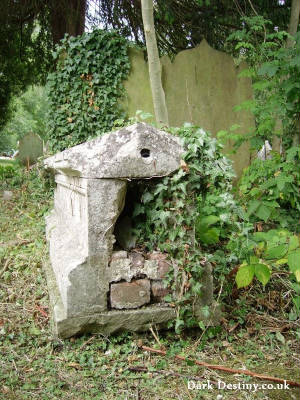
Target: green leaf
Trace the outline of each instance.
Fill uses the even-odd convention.
[[[138,203],[139,204],[135,204],[133,212],[132,217],[135,217],[139,215],[144,213],[145,209],[144,211],[144,206]]]
[[[286,244],[281,244],[277,246],[268,247],[265,252],[265,258],[268,259],[282,259],[286,254],[288,250],[288,245]]]
[[[199,217],[199,224],[202,226],[208,227],[214,224],[220,220],[219,216],[211,215],[210,216],[204,217]]]
[[[276,335],[277,340],[283,344],[285,344],[285,339],[283,335],[278,331],[277,330]]]
[[[250,216],[254,213],[261,204],[261,201],[257,200],[253,200],[251,201],[250,201],[248,209],[247,215]]]
[[[298,248],[298,249],[288,254],[288,264],[291,271],[292,272],[293,272],[295,276],[297,281],[300,282],[300,248]]]
[[[201,330],[202,328],[203,332],[206,328],[206,327],[203,321],[200,321],[198,324]]]
[[[264,220],[266,223],[269,218],[271,214],[272,210],[271,208],[266,206],[267,205],[261,204],[259,208],[257,209],[256,214],[257,217]]]
[[[175,331],[176,333],[180,333],[180,332],[184,326],[184,321],[180,319],[177,319],[175,325]]]
[[[271,274],[270,270],[268,266],[264,264],[256,264],[254,265],[255,271],[255,275],[258,280],[265,286],[268,282],[270,279]]]
[[[197,238],[202,242],[207,245],[214,244],[218,243],[219,241],[220,230],[216,228],[211,228],[206,231],[200,233],[198,232]]]
[[[287,264],[288,260],[287,258],[282,258],[278,260],[274,263],[277,265],[280,265]]]
[[[268,239],[268,233],[266,232],[257,232],[253,233],[252,237],[255,242],[267,241]]]
[[[294,250],[299,247],[299,240],[297,236],[295,235],[294,235],[290,238],[289,245],[289,252]]]
[[[195,361],[188,359],[186,359],[186,364],[189,366],[194,366],[195,365]]]
[[[29,329],[29,333],[33,335],[40,335],[41,333],[40,329],[36,327],[37,326],[33,323],[32,323]]]
[[[152,193],[148,192],[144,192],[141,199],[144,204],[150,202],[154,197]]]
[[[270,77],[273,77],[276,73],[278,69],[278,66],[270,63],[265,63],[259,68],[258,73],[258,75],[266,75]]]
[[[255,270],[255,269],[254,265],[242,265],[239,269],[238,271],[235,279],[237,284],[237,287],[240,288],[248,286],[252,281],[254,276]]]

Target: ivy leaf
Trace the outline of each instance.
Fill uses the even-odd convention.
[[[170,215],[170,213],[171,212],[162,210],[158,212],[158,217],[165,226],[167,225],[167,221]]]
[[[169,239],[173,242],[176,238],[178,234],[178,231],[176,230],[171,230],[169,233]]]
[[[152,193],[148,192],[144,192],[141,199],[144,204],[150,202],[154,197],[154,195]]]
[[[270,63],[265,63],[259,68],[258,73],[258,75],[266,75],[270,77],[273,77],[276,73],[278,69],[278,66]]]
[[[184,321],[180,319],[177,319],[176,322],[175,327],[175,331],[176,333],[180,333],[180,332],[184,326]]]
[[[265,286],[268,282],[270,280],[271,272],[268,266],[264,264],[260,264],[260,263],[254,265],[255,271],[255,275],[258,280]]]
[[[255,270],[255,266],[253,265],[242,265],[239,269],[236,275],[236,278],[235,278],[237,285],[238,288],[240,288],[248,286],[252,281],[254,276]]]
[[[144,213],[145,209],[144,211],[144,206],[138,203],[137,203],[134,208],[133,212],[132,217],[135,217],[139,215]]]

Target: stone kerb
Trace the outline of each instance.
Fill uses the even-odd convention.
[[[54,208],[46,220],[46,232],[49,243],[50,261],[46,266],[48,284],[53,311],[54,332],[59,336],[66,337],[86,331],[98,331],[108,334],[121,329],[136,331],[149,328],[149,324],[163,325],[174,316],[174,310],[162,302],[166,292],[161,281],[168,270],[166,256],[160,253],[144,256],[134,251],[118,250],[114,249],[115,239],[114,230],[116,222],[124,207],[128,180],[154,177],[167,175],[179,168],[183,149],[178,138],[147,125],[139,123],[66,150],[45,160],[45,167],[54,170],[57,185],[54,198]]]

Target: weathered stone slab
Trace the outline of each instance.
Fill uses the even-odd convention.
[[[51,263],[56,277],[66,311],[68,316],[77,315],[92,310],[99,312],[107,309],[107,293],[109,289],[109,283],[102,279],[105,275],[114,241],[113,228],[115,222],[124,205],[126,189],[126,182],[119,180],[103,180],[67,177],[60,175],[56,177],[57,187],[55,191],[55,210],[46,218],[47,228],[47,237],[50,243],[49,247]],[[103,217],[99,220],[99,214]]]
[[[180,164],[180,159],[183,151],[179,138],[158,130],[151,126],[142,123],[138,123],[133,125],[111,133],[102,136],[98,138],[65,150],[45,160],[45,166],[70,176],[78,176],[92,178],[141,178],[167,175],[176,170]]]
[[[111,284],[110,297],[111,307],[118,309],[127,309],[138,308],[150,302],[150,281],[147,279],[138,279],[140,280],[135,280],[129,283],[128,282],[114,283]]]

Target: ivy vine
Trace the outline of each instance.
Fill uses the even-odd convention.
[[[213,138],[201,128],[186,123],[182,128],[170,128],[171,133],[180,136],[183,140],[186,151],[181,162],[181,168],[171,176],[165,177],[158,182],[154,180],[141,190],[141,201],[135,204],[133,214],[135,230],[140,246],[145,247],[147,251],[159,250],[168,254],[176,263],[176,271],[170,271],[166,284],[174,289],[174,295],[169,295],[164,299],[176,307],[177,315],[175,329],[179,332],[183,327],[194,326],[198,323],[193,311],[193,305],[202,292],[201,281],[201,276],[203,269],[211,259],[210,253],[215,251],[232,230],[237,230],[238,208],[231,192],[232,186],[232,179],[235,175],[230,161],[221,154],[222,146]],[[209,314],[209,309],[204,307],[202,315]]]
[[[53,59],[58,68],[48,76],[47,84],[49,101],[48,126],[48,136],[50,145],[53,151],[60,151],[66,148],[83,142],[93,137],[98,136],[111,130],[116,119],[123,118],[125,114],[120,105],[119,100],[124,93],[123,82],[128,76],[130,65],[128,55],[128,42],[114,31],[95,30],[90,33],[85,33],[81,36],[73,37],[66,36],[56,48],[53,54]]]

